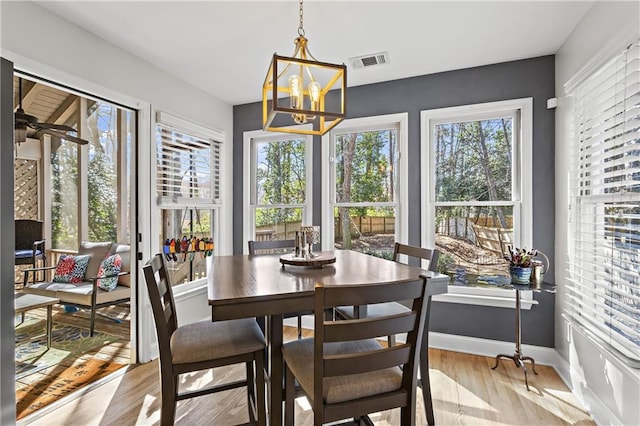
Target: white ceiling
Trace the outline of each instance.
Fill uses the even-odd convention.
[[[348,86],[353,86],[556,53],[594,1],[348,1],[308,0],[304,5],[304,26],[311,53],[320,61],[347,64],[350,57],[388,51],[391,64],[357,70],[348,67]],[[298,1],[247,1],[230,1],[42,1],[37,4],[133,54],[229,103],[236,105],[260,100],[261,88],[272,54],[292,55],[298,24]]]

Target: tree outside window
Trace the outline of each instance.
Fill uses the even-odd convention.
[[[513,244],[514,224],[514,182],[513,178],[514,148],[514,126],[518,122],[512,114],[503,116],[498,114],[488,119],[445,121],[432,126],[432,136],[435,179],[435,243],[440,252],[439,270],[455,277],[461,285],[468,279],[475,279],[479,276],[508,275],[508,265],[504,258],[507,246]]]
[[[396,199],[397,187],[397,174],[395,170],[395,162],[397,155],[397,128],[372,131],[361,131],[336,134],[334,140],[335,205],[334,214],[334,224],[335,247],[343,249],[352,249],[388,258],[391,258],[396,232],[395,224],[397,207]]]
[[[291,239],[300,228],[303,218],[303,210],[306,200],[307,183],[306,174],[306,139],[292,139],[290,140],[262,141],[256,141],[254,145],[255,153],[255,161],[253,165],[255,176],[255,221],[256,239]]]

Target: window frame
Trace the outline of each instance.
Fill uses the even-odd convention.
[[[243,132],[243,170],[247,171],[243,184],[243,219],[243,233],[242,254],[248,254],[248,247],[247,242],[255,238],[255,213],[257,208],[302,208],[302,224],[311,226],[313,219],[313,135],[309,135],[280,132],[272,132],[261,130]],[[256,199],[257,174],[254,165],[256,158],[256,147],[258,143],[284,141],[282,140],[303,139],[305,143],[305,172],[306,182],[304,203],[288,204],[258,205]],[[294,128],[307,129],[312,129],[311,125],[301,125]]]
[[[209,210],[212,217],[211,225],[212,229],[212,236],[216,250],[220,245],[220,217],[222,213],[222,201],[224,197],[222,184],[224,151],[226,144],[225,134],[223,131],[207,127],[179,117],[165,111],[157,111],[154,115],[155,120],[152,124],[152,147],[150,155],[152,160],[150,182],[152,205],[157,210],[151,209],[156,213],[152,213],[152,245],[157,245],[155,252],[162,252],[163,248],[156,238],[162,230],[159,211],[163,209],[170,210],[184,210],[189,208],[203,210]],[[158,153],[157,144],[158,132],[160,126],[172,128],[177,131],[200,138],[215,141],[218,145],[219,162],[217,170],[218,175],[217,180],[219,184],[218,197],[214,197],[215,192],[212,190],[210,199],[193,199],[177,202],[170,202],[165,199],[160,199],[157,192],[157,179],[159,170],[157,157]],[[188,293],[207,284],[207,276],[184,283],[173,283],[174,292],[176,296]],[[213,163],[212,166],[211,177],[213,185],[214,178]]]
[[[129,219],[129,202],[133,189],[130,182],[124,177],[128,173],[127,166],[132,159],[126,156],[133,156],[137,136],[128,144],[125,128],[131,128],[134,135],[138,132],[138,110],[113,101],[92,97],[86,94],[53,84],[52,86],[77,97],[77,111],[75,115],[78,137],[88,139],[89,133],[87,122],[89,118],[88,105],[89,101],[108,105],[116,110],[117,154],[115,159],[117,200],[116,212],[117,218],[115,243],[130,244],[131,239],[128,233],[134,228]],[[77,226],[77,243],[75,247],[53,247],[53,234],[51,225],[45,229],[46,249],[61,253],[67,252],[71,253],[76,252],[80,242],[89,240],[89,217],[87,213],[89,206],[88,184],[89,162],[89,147],[85,145],[75,145],[78,169],[75,179],[76,184],[77,216],[76,220]],[[52,197],[53,191],[53,169],[51,163],[51,146],[52,136],[43,134],[41,148],[36,148],[31,144],[38,143],[37,139],[28,139],[24,150],[19,148],[19,156],[29,159],[34,158],[35,150],[41,149],[39,172],[43,175],[38,179],[42,194],[40,198],[42,203],[40,217],[46,223],[52,223],[53,215]],[[23,77],[38,84],[49,84],[36,78],[27,75]],[[126,228],[127,221],[131,228]]]
[[[516,126],[516,121],[512,122],[514,138],[513,144],[512,195],[513,215],[519,217],[517,228],[513,240],[516,247],[533,247],[533,175],[532,162],[525,159],[532,159],[533,127],[533,97],[523,98],[427,110],[421,110],[421,236],[422,246],[435,247],[435,214],[436,206],[456,205],[491,205],[497,202],[435,202],[435,156],[433,142],[433,130],[435,125],[445,123],[482,120],[499,116],[518,116],[519,132]],[[433,297],[436,301],[486,306],[515,308],[515,290],[453,286],[449,286],[448,293]],[[532,291],[521,292],[522,309],[528,310],[538,302],[533,299]]]
[[[322,219],[321,244],[322,250],[333,250],[335,241],[334,228],[334,209],[339,206],[351,207],[368,206],[396,206],[396,241],[403,243],[408,243],[408,193],[407,189],[408,183],[408,113],[399,113],[364,117],[344,120],[338,127],[322,137],[322,154],[321,158],[322,170]],[[337,134],[385,130],[392,128],[397,128],[397,151],[396,155],[397,171],[397,186],[396,190],[397,198],[395,202],[373,203],[336,203],[336,180],[335,176],[336,170],[334,159],[335,155],[335,138]]]

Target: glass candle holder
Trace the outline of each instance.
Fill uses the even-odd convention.
[[[307,251],[307,257],[311,257],[313,252],[312,248],[313,244],[317,244],[320,243],[320,226],[302,226],[300,231],[306,235],[306,241],[308,246]]]

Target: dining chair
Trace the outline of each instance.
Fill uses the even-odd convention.
[[[400,255],[405,255],[420,260],[424,259],[430,262],[427,270],[437,272],[437,266],[439,255],[438,249],[430,249],[407,245],[396,242],[394,246],[394,250],[392,260],[396,262],[400,262]],[[394,303],[379,304],[367,306],[366,317],[378,317],[400,313],[408,309],[404,304]],[[341,306],[335,309],[336,316],[340,319],[351,319],[359,315],[360,308],[356,306]],[[395,334],[391,334],[387,338],[390,347],[396,344]]]
[[[427,282],[426,277],[416,277],[416,281],[350,285],[316,283],[314,297],[314,337],[285,343],[282,349],[285,366],[285,425],[294,425],[294,404],[296,379],[312,407],[315,425],[351,418],[365,424],[372,424],[368,414],[375,412],[401,407],[401,425],[415,425],[417,371],[426,310],[425,298]],[[333,321],[322,316],[325,310],[346,305],[366,305],[401,301],[410,300],[412,307],[399,314],[374,318],[361,318],[348,321]],[[391,347],[381,345],[376,338],[396,333],[408,333],[405,343]]]
[[[264,362],[265,338],[254,319],[242,319],[218,322],[202,321],[181,326],[177,326],[177,316],[171,284],[162,254],[156,254],[143,268],[144,274],[155,322],[159,349],[162,403],[161,408],[161,422],[162,426],[174,424],[177,401],[246,386],[250,424],[266,425],[265,397]],[[202,389],[179,392],[179,378],[181,374],[240,363],[244,363],[246,368],[246,379],[212,386]]]
[[[249,240],[248,245],[249,255],[255,255],[285,253],[291,252],[295,247],[295,240],[291,239],[285,240],[263,240],[259,241]],[[302,312],[297,314],[285,315],[285,318],[297,317],[297,335],[298,339],[302,339],[302,315],[309,315],[313,312]],[[264,330],[264,319],[259,319],[258,322]]]
[[[290,253],[295,247],[295,241],[292,239],[287,239],[283,240],[252,240],[248,241],[249,255],[271,254],[284,253]]]

